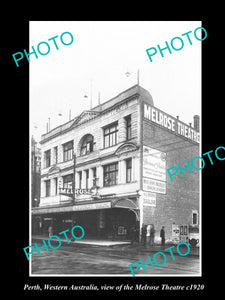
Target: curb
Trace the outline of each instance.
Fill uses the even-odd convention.
[[[68,243],[65,239],[61,239],[61,243],[64,245],[68,245],[72,246],[73,247],[83,247],[81,246],[87,247],[100,248],[98,247],[112,248],[117,249],[125,247],[127,251],[131,253],[134,252],[149,253],[164,252],[164,249],[170,248],[171,246],[175,246],[172,251],[174,255],[180,255],[177,251],[176,245],[171,244],[167,245],[162,249],[160,245],[155,245],[154,248],[146,248],[142,245],[121,244],[107,245],[94,244],[82,243],[74,241],[70,241],[70,243],[68,244]],[[190,247],[190,252],[187,256],[199,256],[199,253],[200,249],[198,248],[194,248],[194,249]],[[38,238],[36,237],[32,237],[32,242],[37,242],[43,240],[48,241],[48,237],[43,237]],[[58,243],[58,241],[52,239],[51,241],[52,245],[54,243]],[[170,251],[166,251],[166,253],[169,252]],[[180,246],[181,248],[182,250],[182,246]],[[192,252],[194,251],[195,253]]]
[[[105,244],[106,245],[102,244],[86,243],[80,242],[76,242],[76,240],[70,241],[70,243],[68,243],[65,239],[61,239],[61,243],[64,244],[73,246],[77,246],[94,247],[103,247],[110,248],[119,247],[130,246],[130,242],[129,244],[107,244],[109,245]],[[40,241],[45,240],[46,244],[48,240],[48,237],[33,237],[31,238],[32,242],[36,242]],[[58,243],[58,241],[53,239],[51,240],[51,244],[56,243]]]
[[[172,250],[173,254],[181,256],[180,255],[177,251],[176,245],[171,245],[171,244],[169,245],[165,245],[165,247],[163,248],[160,247],[162,246],[154,246],[154,248],[144,248],[144,246],[142,246],[139,248],[138,246],[130,249],[126,249],[129,250],[127,251],[135,249],[137,251],[139,251],[143,253],[149,253],[164,252],[164,249],[166,249],[170,248],[171,246],[175,246]],[[190,247],[190,254],[189,252],[188,256],[199,256],[199,253],[200,249],[198,248],[194,248],[194,249]],[[181,249],[184,247],[180,246]],[[166,251],[166,253],[168,252],[169,254],[169,251]],[[182,253],[182,250],[181,251]]]

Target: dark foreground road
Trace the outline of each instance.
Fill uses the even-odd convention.
[[[132,276],[131,272],[128,265],[139,261],[140,266],[140,258],[144,263],[148,263],[148,256],[150,256],[152,260],[155,253],[159,251],[164,251],[160,247],[156,250],[152,251],[148,249],[142,249],[129,245],[113,247],[108,247],[84,245],[63,245],[58,249],[54,250],[52,249],[48,252],[44,249],[40,250],[42,254],[40,257],[36,250],[32,255],[31,264],[31,275],[47,275],[45,274],[54,275],[89,275],[125,275]],[[167,262],[162,266],[155,265],[155,269],[152,269],[151,265],[146,265],[147,272],[144,272],[142,266],[137,272],[136,270],[135,275],[148,275],[152,276],[163,275],[191,275],[195,276],[199,275],[200,265],[200,261],[199,256],[193,255],[181,256],[176,253],[174,261],[168,251],[166,252]],[[162,263],[163,259],[162,255],[157,255],[157,261]]]

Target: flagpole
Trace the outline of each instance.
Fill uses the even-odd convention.
[[[139,85],[140,73],[138,68],[137,73],[137,85]]]
[[[90,109],[92,109],[92,79],[91,77],[90,90]]]

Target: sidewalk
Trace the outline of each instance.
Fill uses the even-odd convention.
[[[172,253],[176,255],[180,255],[177,250],[177,245],[175,244],[165,244],[165,246],[162,246],[158,244],[156,244],[153,246],[147,245],[143,246],[143,245],[139,243],[140,244],[130,245],[127,247],[127,251],[134,249],[137,251],[139,251],[141,253],[145,253],[145,254],[149,253],[153,252],[151,253],[161,252],[170,253],[170,250],[164,251],[164,250],[173,246],[175,247],[171,248]],[[198,248],[200,247],[190,247],[190,245],[189,244],[190,249],[190,253],[187,255],[199,256],[200,249]],[[182,244],[178,248],[180,252],[185,254],[188,251],[187,246],[186,246]]]
[[[91,239],[80,239],[82,240],[78,240],[70,241],[70,244],[81,244],[99,246],[104,246],[109,247],[114,246],[129,245],[132,243],[129,241],[115,241],[109,240]],[[44,236],[32,236],[32,241],[39,240],[43,240],[47,241],[48,239],[48,237]],[[61,237],[60,238],[62,243],[64,243],[68,244],[68,243],[65,238]],[[53,241],[57,241],[57,239],[55,238],[50,239]]]
[[[130,253],[137,252],[141,253],[145,253],[145,254],[153,252],[153,253],[160,252],[164,252],[164,249],[167,249],[173,246],[175,246],[171,249],[174,255],[180,255],[177,251],[177,245],[169,244],[165,244],[167,245],[163,246],[156,244],[154,246],[146,245],[145,246],[140,243],[136,243],[132,245],[130,241],[118,241],[94,239],[86,238],[79,240],[70,241],[70,244],[68,244],[68,243],[64,237],[60,237],[62,244],[66,244],[67,245],[76,246],[81,245],[79,246],[102,247],[108,247],[112,249],[129,252]],[[32,236],[32,243],[44,240],[47,242],[48,238],[48,237],[44,236],[40,236],[34,235],[36,236]],[[199,251],[200,251],[199,247],[190,247],[190,251],[189,255],[199,256]],[[178,250],[182,253],[186,253],[188,248],[184,245],[180,245]],[[59,241],[55,238],[51,238],[51,242],[55,241],[57,244],[58,242]],[[166,253],[168,252],[169,254],[169,250],[167,250]]]

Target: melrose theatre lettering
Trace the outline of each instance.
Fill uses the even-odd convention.
[[[166,114],[157,108],[151,106],[147,104],[144,104],[144,118],[145,118],[177,134],[185,137],[195,142],[200,143],[200,134],[192,128],[189,126],[179,121],[175,118]]]

